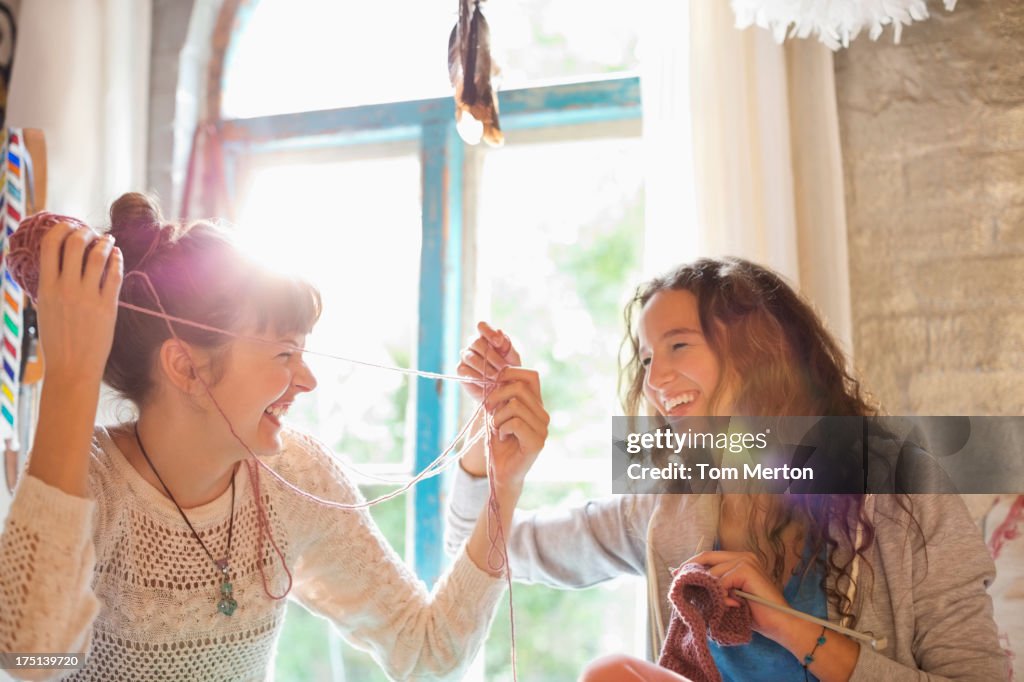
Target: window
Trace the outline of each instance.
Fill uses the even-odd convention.
[[[304,275],[317,284],[327,305],[308,347],[388,366],[414,365],[421,238],[420,221],[420,166],[414,145],[403,144],[269,155],[250,161],[241,184],[239,224],[245,228],[244,244],[261,260]],[[401,375],[310,355],[307,360],[325,390],[318,390],[300,400],[302,423],[315,429],[316,436],[360,466],[381,474],[407,472],[412,464],[403,448],[410,393],[409,382]]]
[[[240,7],[230,48],[225,55],[225,79],[221,106],[225,118],[242,118],[447,96],[451,95],[446,63],[448,36],[457,19],[458,0],[394,0],[390,2],[339,3],[316,0],[259,0]],[[503,89],[516,89],[553,81],[585,81],[597,75],[631,72],[637,68],[637,32],[620,5],[579,0],[521,0],[514,3],[484,3],[484,11],[491,29],[493,51]],[[310,88],[311,75],[321,82]]]
[[[507,147],[497,150],[478,147],[468,153],[477,170],[476,257],[476,307],[481,317],[500,323],[520,345],[525,364],[541,372],[545,401],[552,418],[548,442],[531,474],[520,506],[571,505],[610,492],[609,415],[617,414],[615,363],[622,334],[621,313],[628,284],[638,281],[643,217],[643,194],[639,121],[628,121],[564,126],[509,132]],[[575,680],[587,660],[640,643],[646,620],[637,617],[637,606],[643,604],[636,581],[620,580],[586,591],[565,591],[536,586],[514,586],[519,668],[522,679]],[[501,608],[485,647],[487,680],[511,679],[508,607]]]
[[[626,289],[638,280],[643,223],[638,80],[622,72],[635,66],[635,35],[615,12],[573,0],[531,0],[512,7],[484,6],[497,36],[500,27],[513,36],[504,53],[506,89],[500,93],[504,149],[466,148],[454,131],[454,111],[445,74],[445,54],[455,3],[424,0],[355,7],[302,0],[262,0],[239,9],[233,41],[225,56],[222,137],[240,226],[251,249],[284,268],[301,268],[323,291],[326,313],[307,343],[310,348],[380,364],[450,372],[476,319],[490,319],[513,335],[528,365],[540,370],[553,423],[549,444],[532,474],[522,505],[565,504],[608,492],[608,416],[617,413],[615,370]],[[367,498],[390,488],[383,480],[410,476],[435,458],[461,425],[460,387],[311,357],[320,384],[295,419],[354,464]],[[520,674],[529,679],[572,679],[587,660],[643,636],[636,582],[620,582],[594,590],[565,592],[516,585],[515,590]],[[340,644],[325,623],[292,605],[277,656],[277,680],[384,680],[368,656]],[[387,538],[430,585],[446,564],[441,541],[447,483],[438,478],[419,483],[415,492],[370,509]],[[502,608],[471,679],[510,680],[507,609]],[[317,88],[291,73],[319,68]],[[545,634],[555,629],[575,636],[557,647]],[[531,86],[536,80],[568,79],[577,81]]]

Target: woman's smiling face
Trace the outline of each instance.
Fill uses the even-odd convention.
[[[721,380],[721,369],[719,360],[705,339],[699,313],[697,298],[690,290],[664,289],[653,295],[641,311],[638,326],[639,357],[644,370],[643,394],[657,413],[667,416],[709,416],[710,402]]]
[[[304,347],[306,336],[294,334],[279,337],[269,335],[260,335],[266,342],[244,339],[236,340],[227,356],[227,363],[223,376],[210,390],[241,438],[258,454],[272,454],[282,447],[281,434],[283,417],[298,394],[312,391],[318,383],[303,359],[300,349]]]

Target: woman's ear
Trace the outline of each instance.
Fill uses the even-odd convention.
[[[203,384],[199,381],[197,364],[206,361],[205,353],[182,341],[175,339],[168,339],[160,346],[159,361],[161,371],[171,384],[180,391],[191,396],[203,390]]]

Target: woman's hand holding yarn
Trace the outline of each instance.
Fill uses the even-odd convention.
[[[505,366],[521,366],[521,359],[508,336],[499,330],[495,330],[484,321],[477,323],[478,336],[461,352],[457,373],[461,377],[477,380],[493,380]],[[486,392],[486,386],[473,383],[464,383],[463,386],[470,398],[477,402],[483,399]]]
[[[538,372],[516,367],[506,367],[496,376],[500,384],[490,392],[485,401],[485,409],[491,416],[491,460],[494,471],[494,483],[496,488],[520,492],[526,475],[532,466],[543,447],[547,437],[550,417],[543,405]]]
[[[60,221],[49,228],[40,238],[37,303],[39,329],[47,379],[62,382],[100,382],[112,346],[119,294],[123,277],[123,257],[110,236],[101,237],[91,230]]]
[[[477,324],[478,335],[462,351],[460,355],[461,361],[456,370],[460,377],[477,381],[494,381],[501,371],[510,366],[517,367],[521,364],[521,358],[508,336],[502,332],[491,327],[488,323],[481,321]],[[487,475],[485,450],[482,443],[468,449],[460,459],[462,468],[473,476],[482,477]],[[466,382],[463,387],[469,397],[476,402],[483,400],[488,391],[488,385]],[[482,417],[472,428],[477,433],[482,426]]]

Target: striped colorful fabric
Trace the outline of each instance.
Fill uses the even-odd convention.
[[[0,236],[4,258],[2,266],[3,274],[0,278],[0,339],[0,357],[2,368],[0,375],[0,440],[16,439],[17,430],[16,419],[18,412],[17,397],[19,393],[24,295],[20,287],[6,270],[6,256],[9,248],[8,239],[18,226],[25,213],[26,165],[25,152],[21,129],[11,129],[4,133],[2,158],[6,158],[6,164],[0,162]]]

